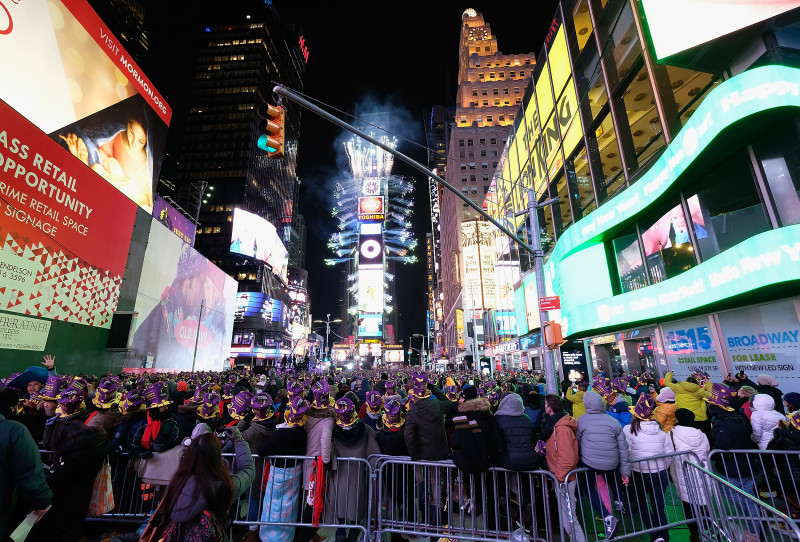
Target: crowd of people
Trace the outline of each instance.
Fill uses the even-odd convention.
[[[480,474],[494,465],[511,471],[547,470],[566,487],[569,500],[558,498],[558,522],[572,540],[581,542],[587,538],[568,503],[576,503],[576,494],[586,495],[609,540],[618,532],[621,512],[635,507],[653,541],[670,539],[664,501],[672,481],[688,519],[705,500],[687,489],[681,462],[665,455],[690,451],[705,465],[712,450],[800,450],[800,393],[782,393],[775,378],[763,373],[754,383],[743,373],[713,383],[707,374],[696,373],[679,382],[670,372],[659,381],[650,373],[607,375],[602,366],[591,382],[560,382],[560,393],[546,394],[543,375],[529,371],[489,375],[472,372],[427,373],[415,367],[392,372],[377,370],[315,372],[271,369],[266,375],[238,369],[222,372],[85,375],[58,375],[53,357],[46,356],[43,364],[3,378],[0,399],[0,507],[15,513],[0,515],[0,534],[4,539],[31,509],[38,518],[26,540],[79,540],[90,529],[84,521],[98,473],[109,455],[148,459],[181,445],[187,449],[167,488],[158,494],[159,509],[132,539],[155,532],[165,540],[222,539],[230,524],[232,505],[250,496],[246,507],[248,520],[280,523],[341,524],[366,520],[366,479],[341,469],[330,474],[327,494],[322,483],[326,469],[337,458],[367,458],[376,454],[431,461],[451,459],[460,472]],[[789,476],[800,480],[800,460],[784,463],[789,472],[757,472],[751,465],[745,470],[736,454],[718,454],[713,469],[730,483],[757,497],[762,477]],[[323,542],[317,528],[264,525],[239,534],[240,540]],[[442,520],[442,487],[435,487],[419,513],[433,524]],[[273,462],[270,470],[256,469],[252,456],[307,456],[298,464]],[[355,542],[362,530],[339,528],[335,542]],[[796,494],[784,495],[788,514],[800,515]],[[272,494],[279,487],[280,502],[260,502],[251,495]],[[232,469],[222,459],[222,451],[236,454]],[[691,541],[700,540],[697,523],[689,523]],[[52,450],[52,460],[45,466],[39,450]],[[756,527],[751,525],[747,540],[757,540]],[[254,484],[267,492],[247,492]],[[584,467],[581,478],[569,472]],[[342,510],[350,517],[335,517]]]

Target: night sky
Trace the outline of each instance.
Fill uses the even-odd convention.
[[[283,22],[300,25],[309,53],[303,92],[324,108],[348,122],[355,122],[347,115],[387,109],[405,121],[393,130],[399,141],[398,150],[425,165],[424,109],[455,102],[458,66],[458,46],[462,12],[469,7],[483,14],[504,54],[538,53],[558,2],[553,0],[518,2],[410,2],[391,4],[371,2],[332,2],[277,0],[273,1]],[[339,267],[326,267],[322,260],[332,256],[326,244],[337,223],[331,216],[331,180],[342,179],[345,163],[341,143],[342,129],[306,110],[302,114],[297,176],[301,179],[299,210],[305,217],[308,233],[307,269],[313,319],[325,319],[325,313],[338,314]],[[152,49],[166,51],[163,61],[147,70],[155,84],[175,111],[167,150],[178,152],[195,62],[197,29],[206,24],[204,9],[188,11],[184,2],[155,2],[163,25],[152,34]],[[418,263],[398,266],[395,280],[401,338],[425,331],[426,300],[425,233],[431,229],[426,176],[395,160],[394,173],[415,179],[414,227]]]

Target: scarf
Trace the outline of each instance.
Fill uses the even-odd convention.
[[[89,422],[97,415],[99,411],[93,411],[88,417],[85,422],[85,425],[89,425]]]
[[[156,438],[160,431],[162,424],[161,420],[155,421],[148,411],[147,418],[148,421],[141,440],[141,444],[145,449],[149,450],[152,442]]]

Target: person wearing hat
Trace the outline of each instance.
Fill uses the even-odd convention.
[[[196,409],[198,419],[198,423],[207,423],[213,432],[222,426],[222,400],[218,391],[212,391],[203,395],[203,402]]]
[[[50,375],[47,380],[44,387],[35,398],[39,401],[37,408],[41,409],[44,413],[45,419],[44,425],[41,429],[41,438],[39,443],[43,449],[49,449],[49,442],[52,435],[53,427],[57,420],[56,411],[58,405],[57,401],[58,397],[63,390],[67,388],[69,382],[66,378],[56,375]]]
[[[275,523],[292,523],[296,521],[299,498],[302,498],[301,485],[302,461],[288,459],[273,459],[264,493],[265,497],[260,521]],[[301,395],[295,395],[285,410],[283,423],[278,424],[275,431],[266,437],[259,447],[258,452],[259,456],[301,456],[305,453],[307,436],[304,426],[308,418],[309,404]],[[260,539],[265,541],[292,542],[295,532],[295,527],[263,525],[259,528]]]
[[[249,409],[254,395],[250,392],[246,390],[242,390],[233,396],[229,406],[226,426],[236,426],[247,418],[249,418],[251,414]]]
[[[667,453],[667,436],[655,418],[656,401],[650,394],[642,393],[635,406],[630,407],[632,418],[630,425],[623,427],[623,433],[629,445],[634,493],[638,502],[639,510],[644,526],[648,529],[664,527],[649,534],[652,540],[669,541],[668,522],[665,511],[665,497],[670,481],[668,471],[670,461],[664,458],[650,459]],[[648,509],[648,499],[650,504]]]
[[[179,441],[191,435],[198,422],[202,422],[197,414],[197,409],[202,405],[205,394],[211,392],[211,383],[201,383],[198,381],[192,396],[185,400],[185,404],[179,404],[176,409],[176,419],[179,430]]]
[[[154,453],[160,453],[172,448],[178,443],[179,433],[176,417],[170,412],[169,407],[172,403],[169,397],[168,385],[164,382],[156,382],[149,385],[144,392],[147,414],[147,423],[138,430],[134,437],[133,451],[142,458],[149,458]]]
[[[750,420],[753,412],[752,399],[757,393],[754,387],[744,385],[738,388],[737,395],[732,399],[731,403],[734,409],[738,410],[745,414],[748,420]]]
[[[664,385],[672,390],[675,394],[675,403],[678,408],[686,408],[695,412],[695,422],[699,429],[710,436],[710,427],[711,423],[707,411],[707,404],[705,400],[709,395],[711,382],[707,382],[702,388],[695,378],[691,376],[684,381],[680,382],[673,382],[673,376],[672,372],[667,372],[664,378]]]
[[[800,410],[800,393],[794,392],[790,392],[784,395],[783,400],[784,405],[787,416],[799,410]]]
[[[536,470],[541,465],[541,458],[534,450],[536,432],[532,421],[526,416],[522,398],[516,393],[506,393],[501,400],[495,418],[502,440],[502,444],[498,457],[498,465],[506,470],[521,471]]]
[[[118,406],[120,399],[120,386],[119,381],[114,378],[104,377],[100,382],[97,389],[92,397],[92,403],[96,409],[88,415],[86,422],[87,426],[96,428],[103,431],[110,436],[114,435],[114,429],[122,415],[119,410]]]
[[[626,393],[630,381],[628,377],[624,376],[619,376],[610,381],[610,391],[604,397],[606,404],[606,410],[609,415],[617,420],[624,427],[631,423],[632,417],[630,409],[630,404]]]
[[[592,507],[603,519],[606,538],[611,539],[618,529],[619,519],[613,515],[614,500],[611,491],[620,496],[625,495],[622,485],[628,483],[631,472],[630,452],[628,443],[619,421],[607,414],[603,398],[595,391],[587,391],[584,395],[584,404],[586,412],[578,421],[576,436],[580,445],[581,465],[590,469],[590,479],[597,475],[603,476],[605,486],[589,483],[589,494]]]
[[[565,397],[572,406],[572,415],[577,421],[585,412],[583,405],[583,397],[588,388],[588,382],[582,381],[577,384],[577,386],[568,388]]]
[[[758,384],[756,388],[757,393],[762,394],[766,394],[773,398],[775,405],[775,410],[781,414],[785,415],[786,413],[783,401],[783,392],[778,387],[779,383],[776,378],[768,374],[759,374],[757,380]]]
[[[118,406],[121,416],[114,430],[111,442],[111,448],[113,453],[126,453],[130,451],[133,446],[134,438],[137,432],[147,424],[147,413],[145,407],[145,401],[141,392],[138,388],[134,388],[122,396]]]
[[[662,429],[665,433],[669,432],[675,425],[675,412],[678,408],[675,402],[675,395],[671,388],[663,387],[656,397],[655,419],[660,425]]]
[[[757,448],[751,437],[752,433],[751,426],[744,414],[734,409],[733,402],[735,391],[720,383],[712,383],[709,395],[705,400],[708,404],[708,413],[712,419],[710,442],[713,450],[748,450]],[[748,467],[749,463],[747,453],[718,453],[714,457],[716,471],[729,482],[749,494],[755,496],[755,482],[752,469]],[[758,510],[744,498],[733,492],[728,492],[723,489],[727,496],[751,517],[758,516]],[[758,540],[757,534],[759,528],[757,522],[747,521],[749,533],[745,533],[744,541]]]
[[[21,405],[22,409],[28,413],[32,413],[36,411],[38,404],[36,397],[43,387],[50,375],[47,368],[42,367],[32,366],[27,368],[24,372],[9,380],[6,384],[6,388],[15,388],[20,391]]]
[[[391,456],[409,456],[404,437],[405,417],[405,412],[400,395],[393,395],[386,398],[383,411],[376,435],[376,440],[380,449],[381,454]],[[414,492],[410,490],[414,485],[414,474],[412,469],[405,469],[398,475],[406,480],[387,477],[384,481],[390,502],[385,504],[387,509],[392,509],[396,504],[400,509],[400,517],[411,517],[414,513]]]
[[[383,399],[379,391],[373,390],[369,390],[366,394],[366,401],[361,407],[359,411],[359,417],[366,424],[374,430],[377,430],[377,426],[383,409]]]
[[[672,458],[672,478],[682,502],[684,513],[687,519],[694,518],[694,506],[705,507],[708,503],[708,496],[705,491],[705,482],[695,469],[691,469],[684,474],[684,462],[689,461],[694,462],[696,457],[700,466],[707,467],[710,448],[708,437],[694,425],[694,413],[690,410],[681,408],[675,411],[676,424],[667,434],[667,453],[685,452],[683,456],[676,456]],[[690,542],[700,542],[698,526],[696,522],[688,523],[690,535]],[[692,491],[690,492],[686,482],[686,474],[692,477]]]
[[[326,523],[335,523],[354,522],[363,524],[366,519],[367,507],[368,477],[360,474],[355,474],[352,468],[342,468],[334,468],[326,489],[324,513]],[[359,419],[355,403],[348,397],[342,397],[336,401],[334,407],[336,418],[332,436],[332,457],[349,457],[365,459],[380,452],[373,430]],[[336,542],[356,542],[361,531],[357,529],[338,528],[336,532]]]
[[[800,497],[795,484],[786,484],[786,480],[800,480],[800,456],[793,454],[788,454],[779,461],[769,461],[765,462],[766,475],[771,487],[776,491],[782,493],[783,500],[787,505],[790,517],[795,518],[800,517]],[[800,452],[800,410],[796,410],[787,415],[787,420],[774,430],[773,437],[768,446],[768,450],[787,452]]]
[[[449,447],[445,429],[444,420],[453,405],[444,395],[433,387],[428,385],[428,379],[425,373],[414,372],[412,376],[412,385],[409,392],[405,428],[404,433],[407,447],[412,461],[426,460],[443,460],[449,458]]]

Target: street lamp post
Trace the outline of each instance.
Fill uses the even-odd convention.
[[[422,365],[427,368],[428,364],[429,366],[425,342],[426,336],[421,334],[413,334],[412,337],[419,337],[422,339],[421,344],[421,349],[420,351],[422,359]]]
[[[323,359],[324,361],[326,354],[328,357],[330,360],[330,355],[328,351],[328,346],[330,330],[330,324],[340,322],[343,320],[339,319],[331,320],[330,317],[330,312],[326,316],[326,320],[314,320],[315,323],[326,323],[326,333],[323,354]]]

